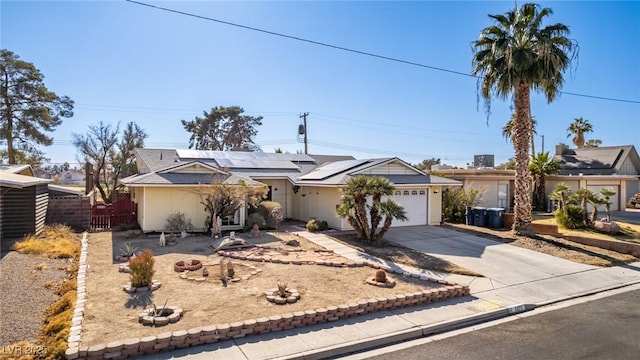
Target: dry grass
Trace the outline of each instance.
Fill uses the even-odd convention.
[[[568,229],[560,227],[557,230],[563,235],[608,240],[616,240],[636,243],[640,243],[640,225],[618,221],[614,219],[612,220],[620,226],[621,230],[620,234],[612,235],[603,233],[590,229]],[[557,225],[555,218],[552,217],[538,220],[534,220],[534,223]]]
[[[20,253],[27,254],[44,255],[51,258],[72,258],[78,254],[80,250],[80,244],[77,237],[70,228],[62,225],[45,226],[41,235],[37,237],[32,235],[19,242],[14,245],[14,249]]]

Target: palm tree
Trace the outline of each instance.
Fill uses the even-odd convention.
[[[593,224],[596,220],[597,222],[598,212],[598,207],[602,205],[606,205],[607,201],[604,199],[598,194],[593,194],[593,197],[588,201],[591,203],[592,207],[592,211],[590,220]]]
[[[567,26],[559,23],[542,27],[542,20],[553,12],[550,8],[542,8],[532,3],[527,3],[502,15],[488,15],[496,23],[482,30],[478,39],[474,43],[473,74],[481,77],[480,81],[483,98],[488,102],[493,94],[505,100],[513,95],[516,116],[513,128],[514,148],[516,164],[514,221],[513,228],[516,234],[532,235],[531,180],[528,166],[532,127],[530,119],[530,90],[544,92],[549,102],[555,99],[564,81],[563,74],[573,59],[577,45],[567,37],[569,30]]]
[[[546,202],[546,177],[550,175],[557,174],[561,168],[560,161],[550,156],[548,152],[540,153],[536,155],[532,155],[529,167],[535,186],[535,192],[539,211],[540,210],[544,210]]]
[[[356,176],[349,179],[344,187],[341,189],[343,197],[342,202],[338,207],[336,211],[338,216],[345,218],[357,233],[358,238],[366,242],[375,243],[379,243],[384,235],[390,227],[393,220],[407,221],[407,217],[403,207],[389,199],[382,201],[382,196],[391,196],[394,192],[395,186],[385,178],[375,177]],[[382,221],[383,227],[378,232],[378,227]],[[370,204],[366,201],[371,198]],[[371,225],[368,224],[370,219]],[[367,214],[367,207],[369,211]]]
[[[553,191],[550,195],[552,199],[558,201],[558,206],[557,211],[565,211],[567,203],[567,199],[571,189],[564,183],[557,183]]]
[[[611,196],[615,195],[617,193],[611,188],[603,188],[600,190],[600,194],[605,204],[606,214],[606,218],[607,222],[611,222],[611,209],[612,201],[610,200]]]
[[[584,134],[589,133],[593,131],[593,127],[589,121],[581,117],[573,119],[575,120],[573,121],[566,130],[570,133],[566,136],[568,137],[574,136],[572,141],[577,148],[583,148],[585,145],[585,141]]]
[[[509,140],[515,145],[514,131],[514,126],[516,115],[517,114],[513,113],[510,120],[503,126],[502,131],[502,136]],[[531,117],[532,132],[531,139],[531,154],[535,154],[535,145],[534,137],[537,133],[536,128],[537,122],[534,117]]]
[[[591,148],[598,147],[602,144],[602,140],[598,139],[590,139],[586,141],[585,146]]]
[[[582,211],[582,217],[584,226],[589,226],[589,219],[587,215],[588,209],[587,211],[587,206],[590,200],[594,199],[594,193],[590,190],[586,188],[580,188],[574,192],[571,196],[572,200],[574,200],[579,203]]]

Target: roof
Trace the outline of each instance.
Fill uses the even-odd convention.
[[[49,190],[59,192],[66,193],[74,195],[84,195],[84,190],[78,190],[76,189],[63,186],[56,185],[50,183],[48,186]]]
[[[39,184],[47,184],[52,182],[52,180],[48,179],[39,178],[31,176],[21,175],[14,173],[15,168],[0,168],[0,185],[5,186],[3,187],[19,188],[19,189]]]
[[[564,149],[561,154],[556,154],[554,157],[560,161],[562,168],[559,175],[567,175],[571,174],[576,175],[580,174],[589,175],[612,175],[617,174],[621,167],[623,162],[628,158],[632,161],[637,172],[640,172],[640,159],[633,145],[621,146],[599,147],[590,148]]]
[[[292,184],[301,185],[336,186],[344,185],[348,178],[373,169],[384,164],[398,163],[406,168],[403,172],[408,172],[412,174],[393,174],[392,172],[379,175],[387,178],[395,184],[430,185],[457,185],[459,182],[438,176],[428,175],[398,158],[356,159],[351,156],[292,154],[229,151],[170,150],[166,149],[135,149],[136,155],[140,162],[138,166],[140,173],[119,181],[126,186],[161,186],[209,184],[222,173],[227,183],[236,183],[241,179],[252,185],[260,185],[260,179],[288,179]],[[201,170],[188,171],[192,165]]]
[[[35,175],[31,166],[32,165],[26,164],[0,164],[0,171],[5,171],[10,173],[28,176],[35,176]]]

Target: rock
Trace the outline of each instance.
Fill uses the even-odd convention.
[[[593,228],[598,231],[613,235],[618,233],[620,232],[620,228],[618,224],[614,222],[595,221],[593,224]]]
[[[293,239],[289,240],[285,240],[282,242],[286,245],[291,246],[300,246],[299,241],[296,239]]]

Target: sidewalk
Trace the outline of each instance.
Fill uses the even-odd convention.
[[[422,227],[393,228],[387,235],[387,239],[429,254],[443,258],[485,275],[481,278],[426,271],[404,265],[390,264],[337,242],[324,235],[292,230],[311,241],[352,260],[362,260],[383,263],[406,271],[471,286],[470,296],[414,307],[374,313],[343,320],[257,336],[251,336],[219,343],[141,357],[141,359],[233,359],[246,360],[273,359],[307,359],[334,358],[340,355],[426,336],[519,313],[536,307],[633,284],[640,283],[640,262],[619,267],[601,268],[574,263],[554,257],[442,228]]]

